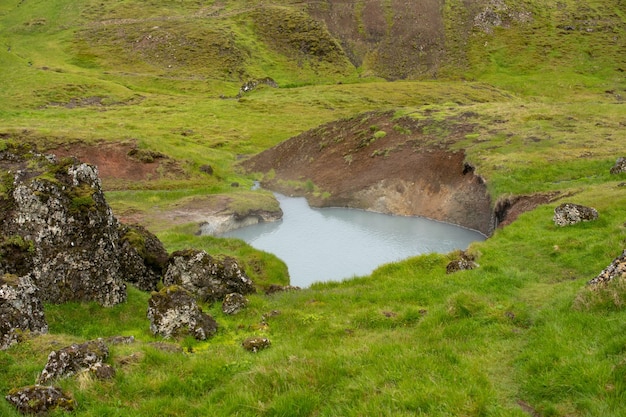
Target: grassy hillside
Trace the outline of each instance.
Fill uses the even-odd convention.
[[[237,204],[253,206],[267,203],[247,190],[255,178],[238,171],[237,161],[321,124],[372,110],[388,110],[431,122],[431,135],[444,143],[456,123],[470,125],[473,131],[451,147],[465,150],[467,159],[486,180],[493,198],[560,190],[563,200],[593,206],[601,213],[597,221],[559,229],[550,221],[557,202],[537,208],[471,249],[481,267],[446,276],[445,265],[453,255],[426,255],[381,267],[371,275],[339,283],[321,283],[302,291],[271,296],[253,295],[248,309],[234,317],[223,316],[219,305],[205,306],[221,325],[217,336],[206,342],[179,340],[186,353],[166,353],[153,346],[146,313],[148,295],[130,288],[128,303],[107,310],[91,304],[47,305],[46,312],[51,334],[33,338],[0,353],[0,394],[33,382],[50,351],[77,341],[120,334],[136,336],[135,344],[112,347],[109,362],[118,370],[114,380],[68,379],[58,383],[76,397],[79,416],[231,415],[254,416],[530,416],[626,416],[626,344],[623,282],[593,293],[584,286],[626,247],[626,174],[608,174],[617,157],[626,155],[626,54],[626,6],[622,0],[595,1],[499,0],[420,2],[417,10],[397,1],[310,2],[114,0],[7,0],[0,3],[0,140],[35,143],[41,150],[106,143],[132,143],[142,150],[162,153],[176,162],[181,172],[162,171],[148,182],[120,181],[105,183],[107,198],[117,215],[166,210],[194,197],[215,198],[237,194]],[[194,236],[194,225],[151,224],[169,250],[192,247],[241,256],[251,264],[263,256],[240,242]],[[241,348],[241,341],[254,334],[272,340],[272,348],[252,355]],[[239,92],[244,82],[271,77],[279,88],[263,84],[249,92]],[[274,261],[266,279],[287,282],[285,267]],[[9,404],[0,400],[0,415],[17,416]],[[397,32],[404,24],[417,26],[414,32]],[[199,167],[210,164],[214,175],[205,175]]]

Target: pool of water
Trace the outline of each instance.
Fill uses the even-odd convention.
[[[304,288],[317,281],[336,281],[357,276],[369,274],[380,265],[431,252],[446,253],[456,249],[465,249],[471,242],[484,240],[485,236],[475,231],[449,224],[418,217],[394,216],[352,209],[336,208],[311,209],[305,198],[293,198],[276,194],[284,214],[282,221],[250,226],[228,232],[221,236],[241,238],[255,248],[275,254],[287,264],[292,284]]]

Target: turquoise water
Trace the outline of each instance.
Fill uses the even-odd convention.
[[[241,238],[255,248],[275,254],[287,264],[292,285],[307,287],[315,281],[337,281],[361,275],[368,275],[380,265],[431,252],[446,253],[456,249],[465,249],[471,242],[484,240],[485,236],[478,232],[449,224],[418,217],[394,216],[352,209],[336,208],[310,208],[305,198],[293,198],[276,194],[284,214],[282,221],[255,225],[231,231],[221,236]]]

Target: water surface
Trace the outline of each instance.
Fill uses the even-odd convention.
[[[446,253],[456,249],[465,249],[471,242],[484,240],[485,236],[478,232],[449,224],[418,217],[394,216],[352,209],[338,208],[310,208],[305,198],[293,198],[276,194],[284,215],[282,221],[255,225],[227,232],[221,236],[243,239],[255,248],[275,254],[287,264],[292,285],[307,287],[315,281],[336,281],[357,276],[369,274],[380,265],[431,252]]]

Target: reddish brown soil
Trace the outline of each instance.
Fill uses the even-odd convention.
[[[472,131],[472,126],[461,119],[450,119],[445,121],[417,120],[408,117],[396,118],[389,112],[372,112],[321,126],[291,139],[244,162],[245,170],[260,172],[273,172],[274,177],[264,182],[265,187],[289,193],[307,195],[312,205],[353,207],[403,215],[418,215],[461,225],[489,234],[493,225],[491,202],[482,178],[475,175],[463,152],[450,150],[448,146]],[[446,143],[439,141],[443,128],[446,133]],[[313,183],[318,188],[316,193],[311,191]],[[294,185],[294,181],[300,181],[300,185]]]
[[[521,213],[553,200],[556,194],[546,195],[518,196],[497,202],[494,208],[483,179],[475,174],[470,161],[466,161],[464,152],[450,150],[451,146],[473,130],[473,126],[463,116],[439,120],[425,118],[419,121],[408,117],[394,118],[393,113],[374,112],[327,124],[297,136],[241,163],[247,171],[268,173],[263,185],[267,188],[289,194],[305,195],[313,206],[344,206],[402,215],[418,215],[449,222],[490,234],[494,227],[509,224]]]
[[[133,144],[113,143],[104,143],[96,145],[76,144],[64,146],[49,150],[46,152],[54,154],[59,158],[73,156],[84,162],[98,166],[100,178],[105,182],[112,180],[123,180],[129,182],[154,180],[160,177],[158,172],[161,161],[157,161],[150,163],[145,163],[129,156],[129,152],[135,148]]]

